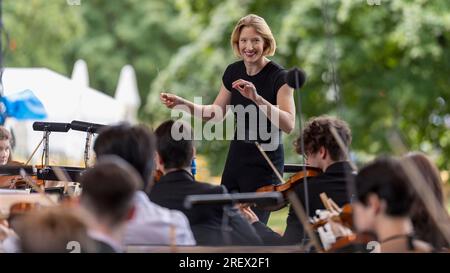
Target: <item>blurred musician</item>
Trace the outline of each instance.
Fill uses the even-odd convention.
[[[4,165],[8,164],[11,160],[12,138],[11,134],[5,127],[1,126],[0,127],[0,165]],[[0,188],[9,188],[11,184],[11,181],[12,177],[10,176],[5,176],[7,177],[0,176]]]
[[[436,250],[447,249],[450,247],[442,234],[438,229],[424,207],[424,204],[418,199],[416,199],[412,207],[411,216],[417,238],[430,243]],[[421,173],[425,181],[434,194],[437,201],[442,208],[446,206],[442,180],[440,176],[438,168],[436,166],[425,154],[417,152],[412,152],[403,157],[402,160],[411,160],[414,165]]]
[[[428,252],[432,250],[430,245],[415,238],[413,225],[410,216],[411,209],[417,196],[414,191],[399,161],[392,158],[380,158],[361,169],[355,180],[356,202],[353,203],[354,221],[356,228],[359,232],[372,232],[377,236],[381,252]]]

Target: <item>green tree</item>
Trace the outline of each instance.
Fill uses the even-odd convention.
[[[210,19],[198,38],[180,48],[160,75],[152,82],[146,112],[155,118],[165,114],[158,103],[158,92],[168,89],[191,100],[196,95],[203,96],[203,102],[211,102],[217,93],[223,71],[227,63],[233,62],[228,40],[229,34],[237,18],[249,12],[260,14],[266,18],[278,41],[278,53],[275,60],[287,67],[302,66],[308,74],[308,82],[301,92],[304,118],[327,113],[339,115],[350,123],[354,136],[353,149],[364,154],[392,153],[386,133],[392,131],[400,132],[409,148],[437,155],[440,167],[448,169],[449,141],[449,113],[448,109],[449,91],[449,31],[450,26],[448,1],[408,1],[404,0],[384,1],[378,6],[369,6],[366,1],[336,0],[332,1],[300,0],[286,2],[277,6],[268,1],[241,1],[237,4],[231,0],[218,5]],[[287,161],[298,161],[298,156],[292,155],[291,142],[298,132],[286,138]],[[213,143],[202,143],[207,150],[221,146],[223,152],[226,146],[217,141]],[[336,72],[339,90],[335,88],[332,80],[333,68]],[[223,153],[218,152],[207,155],[215,162]],[[229,13],[225,11],[227,4],[234,7]],[[208,38],[211,31],[215,31],[217,37]]]
[[[80,9],[67,5],[66,1],[24,0],[19,0],[13,1],[3,1],[3,20],[4,30],[2,31],[3,45],[5,49],[3,54],[4,62],[4,66],[13,67],[46,67],[64,74],[71,72],[73,61],[70,67],[66,66],[65,61],[72,46],[71,42],[84,34],[85,26]]]
[[[5,66],[44,66],[69,75],[75,59],[84,58],[88,64],[92,86],[113,95],[120,70],[124,64],[132,64],[136,70],[139,89],[144,102],[140,115],[142,120],[155,126],[161,121],[170,117],[170,112],[159,103],[159,92],[167,90],[190,99],[200,95],[205,103],[211,103],[217,94],[226,65],[236,60],[229,44],[229,38],[236,21],[245,14],[254,13],[263,16],[271,27],[279,47],[273,60],[288,68],[295,66],[302,67],[308,74],[307,82],[300,92],[303,118],[325,114],[339,115],[350,123],[354,137],[353,148],[359,161],[366,161],[366,156],[392,152],[387,136],[387,132],[399,132],[410,149],[419,150],[434,155],[441,169],[450,169],[450,113],[449,109],[450,87],[450,2],[446,0],[382,0],[380,5],[368,5],[366,0],[287,0],[283,1],[265,0],[165,0],[81,1],[81,6],[70,6],[64,1],[25,0],[3,1],[3,21],[9,36],[5,58]],[[198,152],[206,155],[215,174],[220,174],[228,145],[227,141],[200,141]],[[299,162],[298,156],[293,153],[291,143],[298,134],[298,129],[285,138],[286,162]]]

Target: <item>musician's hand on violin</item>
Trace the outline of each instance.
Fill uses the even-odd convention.
[[[9,190],[10,189],[16,189],[16,184],[17,178],[14,178],[10,180]]]
[[[160,95],[160,99],[163,104],[167,107],[171,109],[176,106],[179,105],[184,104],[184,99],[176,95],[169,93],[161,93]]]
[[[258,217],[249,206],[241,206],[240,209],[241,213],[247,220],[250,224],[252,224],[259,221],[259,219]]]
[[[255,101],[259,95],[258,94],[256,88],[253,83],[240,79],[238,80],[237,80],[232,83],[232,87],[237,90],[245,97],[253,101]]]

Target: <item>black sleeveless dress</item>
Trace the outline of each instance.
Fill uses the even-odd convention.
[[[279,65],[270,60],[258,74],[251,76],[247,75],[245,66],[243,61],[238,61],[228,66],[222,78],[224,86],[231,92],[231,104],[234,108],[235,128],[234,138],[231,142],[221,181],[222,185],[226,186],[229,192],[253,192],[257,189],[262,186],[273,184],[279,184],[277,177],[256,146],[255,141],[259,142],[277,169],[282,175],[284,163],[284,154],[282,142],[281,130],[277,127],[263,114],[255,103],[241,95],[239,91],[232,88],[232,83],[236,80],[241,79],[252,82],[254,84],[259,95],[274,105],[277,104],[277,94],[280,87],[286,83],[285,78],[286,70]]]

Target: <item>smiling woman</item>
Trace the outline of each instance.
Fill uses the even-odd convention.
[[[213,104],[207,105],[196,104],[173,94],[161,93],[161,101],[169,108],[184,106],[180,108],[204,120],[223,120],[227,110],[231,105],[233,110],[237,129],[230,146],[222,177],[222,185],[226,186],[229,192],[253,192],[264,185],[279,184],[278,179],[257,148],[254,142],[259,142],[278,171],[282,174],[284,163],[284,152],[282,142],[282,132],[291,133],[295,125],[295,106],[293,96],[293,91],[286,83],[286,71],[283,67],[266,57],[275,55],[276,43],[273,35],[266,21],[261,17],[253,14],[249,14],[238,21],[232,33],[230,41],[235,54],[240,60],[228,65],[223,74],[221,88]],[[256,208],[255,212],[263,223],[267,223],[269,212]],[[215,113],[210,116],[206,113]]]

